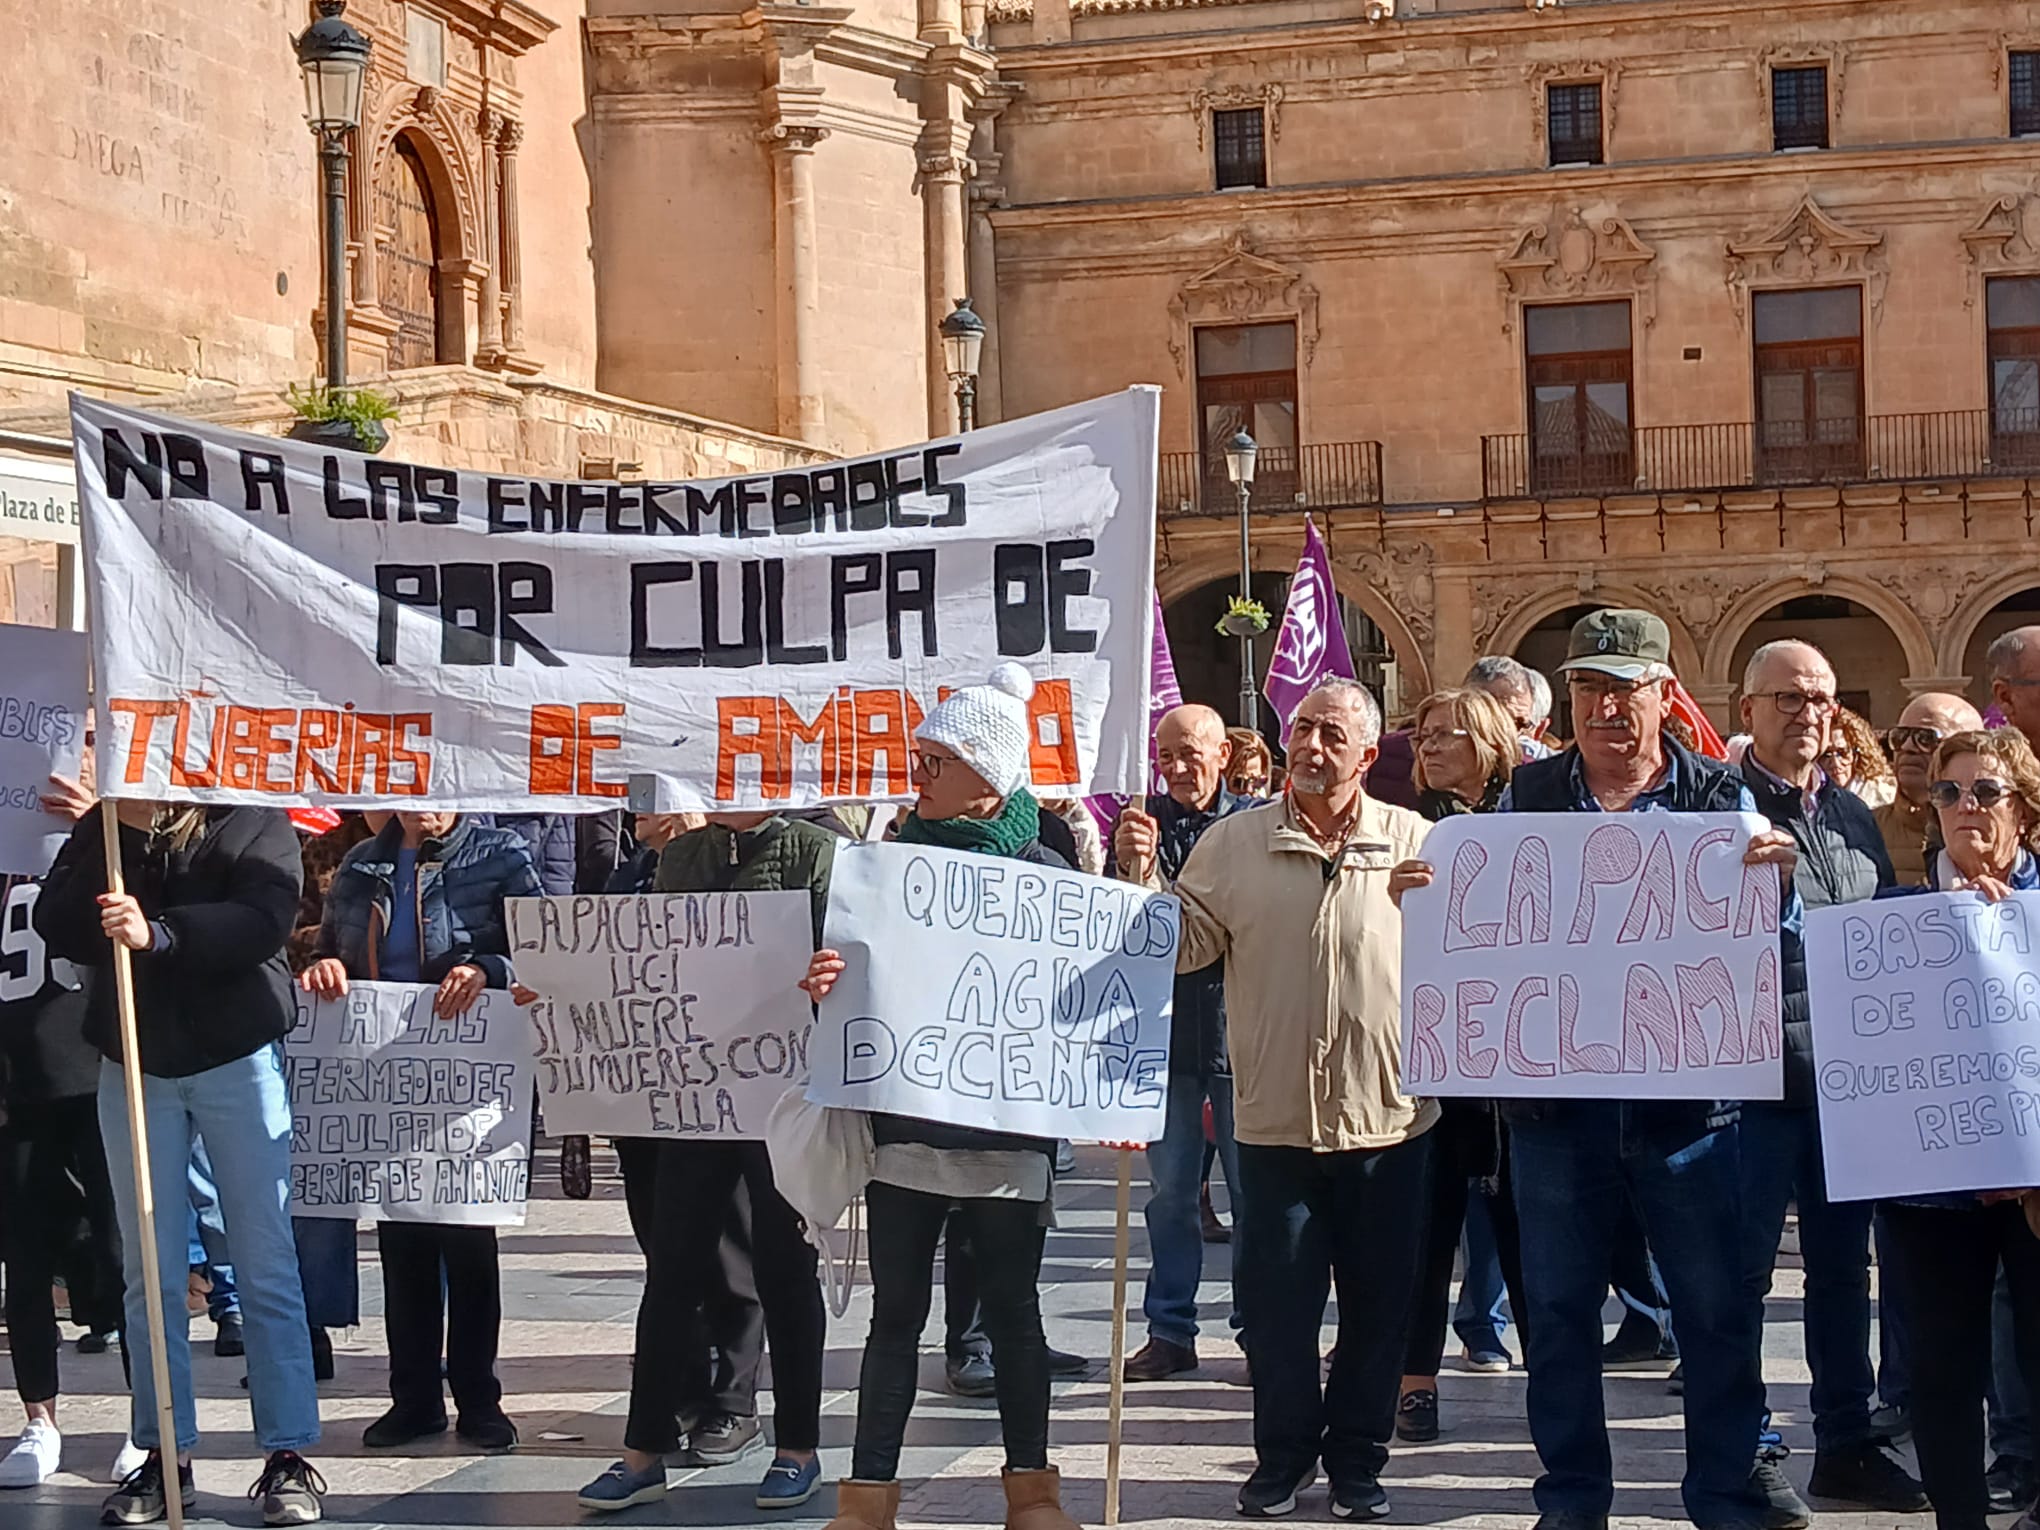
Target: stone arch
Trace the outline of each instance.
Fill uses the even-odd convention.
[[[1575,606],[1626,607],[1650,611],[1665,621],[1671,637],[1673,670],[1690,686],[1702,672],[1699,647],[1677,611],[1665,609],[1663,600],[1639,589],[1599,581],[1583,592],[1577,583],[1547,589],[1520,602],[1503,619],[1481,652],[1514,655],[1535,628],[1548,617]]]
[[[1973,690],[1985,683],[1981,672],[1974,673],[1966,666],[1969,652],[1982,625],[2005,601],[2031,590],[2040,590],[2040,572],[2025,566],[2013,569],[1996,578],[1983,583],[1959,604],[1943,626],[1934,674],[1944,677],[1969,677]]]
[[[441,241],[444,258],[469,261],[480,259],[481,237],[472,167],[460,148],[461,138],[442,98],[428,110],[395,111],[378,125],[371,152],[364,157],[364,185],[372,192],[387,172],[389,157],[395,153],[399,138],[406,140],[417,156],[441,220]],[[372,201],[363,207],[364,216],[374,217]],[[373,231],[357,227],[357,238]]]
[[[1879,586],[1851,578],[1830,576],[1818,582],[1802,576],[1791,576],[1768,582],[1738,599],[1724,615],[1707,646],[1703,674],[1708,681],[1735,689],[1742,677],[1734,672],[1734,654],[1749,629],[1777,606],[1796,597],[1821,596],[1845,599],[1865,609],[1882,622],[1899,644],[1909,676],[1935,674],[1934,644],[1922,621],[1898,596]]]

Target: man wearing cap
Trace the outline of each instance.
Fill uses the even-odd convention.
[[[1602,1306],[1617,1223],[1629,1199],[1639,1208],[1676,1314],[1685,1376],[1686,1466],[1681,1492],[1689,1517],[1703,1530],[1800,1530],[1808,1514],[1774,1464],[1751,1471],[1763,1407],[1760,1308],[1745,1288],[1742,1266],[1737,1108],[1732,1102],[1539,1099],[1504,1102],[1514,1163],[1527,1303],[1528,1416],[1544,1472],[1535,1485],[1539,1530],[1605,1530],[1614,1495],[1602,1386]],[[1559,755],[1518,767],[1499,807],[1504,812],[1755,812],[1754,797],[1735,770],[1687,750],[1665,731],[1671,670],[1668,628],[1648,611],[1610,609],[1592,612],[1574,626],[1563,671],[1573,707],[1575,743]],[[1744,861],[1777,866],[1788,887],[1798,858],[1790,835],[1771,829],[1752,837]],[[1429,883],[1430,865],[1414,861],[1395,872],[1396,892]],[[1787,898],[1786,918],[1797,919],[1796,901]]]

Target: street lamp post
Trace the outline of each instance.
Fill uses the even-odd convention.
[[[1227,474],[1236,489],[1240,539],[1240,593],[1242,600],[1251,600],[1250,505],[1258,447],[1252,436],[1242,430],[1234,435],[1224,449]],[[1251,731],[1258,731],[1258,701],[1254,680],[1253,633],[1244,630],[1240,636],[1240,704],[1242,725]]]
[[[947,373],[954,387],[960,433],[972,431],[975,423],[975,391],[986,328],[981,318],[974,312],[971,297],[954,299],[954,310],[940,322],[939,331]]]
[[[318,0],[319,17],[293,44],[305,82],[308,124],[318,140],[324,177],[325,219],[324,249],[325,371],[328,389],[344,386],[346,365],[345,285],[347,137],[359,124],[364,75],[371,50],[371,41],[342,19],[346,0]]]

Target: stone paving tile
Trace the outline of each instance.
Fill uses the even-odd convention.
[[[597,1148],[597,1198],[584,1203],[559,1199],[551,1152],[542,1152],[529,1225],[503,1234],[505,1403],[523,1433],[515,1455],[478,1459],[450,1436],[394,1454],[366,1452],[359,1432],[384,1406],[385,1359],[373,1235],[361,1236],[364,1325],[337,1338],[337,1380],[321,1390],[326,1439],[313,1456],[329,1482],[328,1519],[368,1527],[560,1527],[584,1522],[573,1494],[619,1451],[641,1261],[625,1221],[613,1156]],[[1195,1375],[1127,1391],[1122,1462],[1122,1520],[1148,1527],[1233,1525],[1235,1492],[1251,1466],[1251,1402],[1238,1352],[1224,1334],[1224,1287],[1206,1285],[1204,1365]],[[1058,1191],[1059,1214],[1044,1266],[1043,1308],[1053,1340],[1096,1360],[1087,1378],[1057,1386],[1050,1433],[1069,1508],[1087,1527],[1103,1524],[1113,1249],[1111,1155],[1089,1151]],[[1441,1380],[1445,1436],[1429,1447],[1397,1446],[1386,1477],[1394,1508],[1390,1523],[1523,1530],[1535,1520],[1528,1487],[1537,1469],[1524,1418],[1524,1378],[1453,1371]],[[996,1526],[1003,1518],[995,1404],[954,1398],[942,1390],[939,1310],[932,1322],[904,1464],[903,1526]],[[64,1355],[66,1472],[40,1490],[0,1494],[0,1530],[82,1530],[93,1523],[127,1416],[117,1357],[82,1357]],[[1605,1390],[1618,1468],[1618,1527],[1679,1521],[1680,1416],[1659,1375],[1611,1375]],[[195,1322],[194,1367],[201,1399],[200,1512],[194,1523],[257,1526],[260,1515],[244,1495],[259,1466],[237,1362],[211,1356],[209,1323]],[[624,1527],[820,1526],[834,1511],[828,1490],[794,1516],[768,1516],[751,1505],[764,1455],[725,1468],[673,1472],[668,1500],[614,1517]],[[1771,1401],[1794,1455],[1787,1469],[1803,1486],[1811,1455],[1795,1261],[1788,1259],[1767,1312],[1766,1349]],[[869,1316],[869,1290],[859,1284],[846,1317],[830,1321],[823,1427],[826,1475],[848,1471],[858,1354]],[[1822,1512],[1816,1530],[1927,1530],[1926,1519]],[[1137,1184],[1128,1344],[1140,1342],[1139,1283],[1145,1257]],[[1304,1497],[1299,1521],[1329,1520],[1322,1486]],[[11,1390],[11,1370],[0,1360],[0,1383]]]

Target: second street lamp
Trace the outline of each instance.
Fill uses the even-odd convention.
[[[1251,435],[1241,430],[1231,438],[1224,449],[1226,472],[1236,488],[1240,539],[1240,596],[1243,601],[1251,601],[1250,507],[1258,447]],[[1258,704],[1254,678],[1253,633],[1244,630],[1240,636],[1240,708],[1242,725],[1252,731],[1258,731]]]
[[[954,310],[941,321],[939,331],[946,370],[954,388],[960,432],[969,432],[975,425],[975,391],[986,328],[982,320],[974,311],[971,297],[954,299]]]
[[[363,82],[372,44],[342,18],[346,0],[318,0],[319,17],[293,44],[305,82],[308,124],[318,140],[324,176],[325,221],[324,244],[325,366],[327,389],[336,390],[344,386],[346,367],[345,267],[348,136],[359,124]]]

